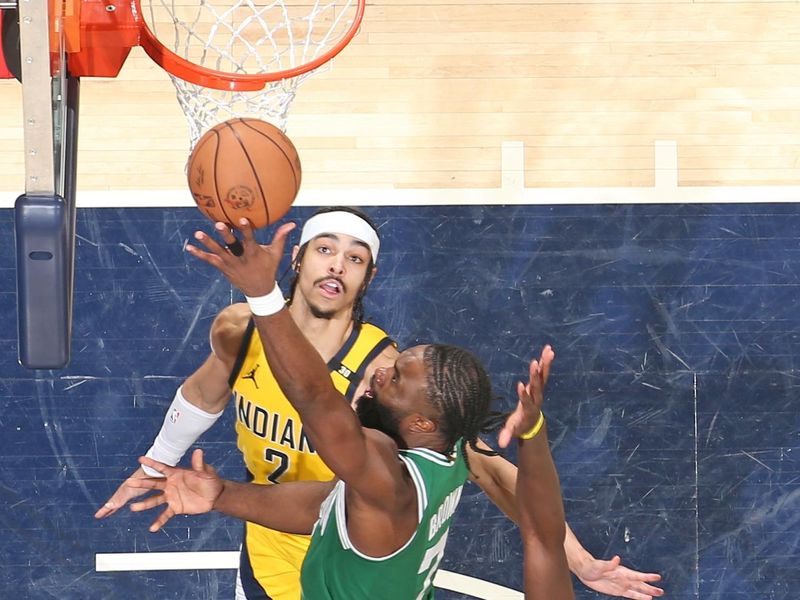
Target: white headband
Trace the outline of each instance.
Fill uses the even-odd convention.
[[[343,234],[351,236],[364,243],[370,248],[374,263],[377,259],[380,243],[377,233],[364,219],[352,213],[344,211],[334,211],[315,215],[308,220],[302,230],[300,244],[302,246],[312,239],[322,234]]]

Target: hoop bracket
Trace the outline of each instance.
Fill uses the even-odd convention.
[[[66,50],[69,56],[69,69],[72,76],[117,77],[132,47],[139,45],[139,36],[142,20],[136,3],[130,0],[64,0],[64,31],[67,44]]]

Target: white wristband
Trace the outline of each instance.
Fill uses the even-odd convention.
[[[162,427],[153,444],[145,456],[171,466],[175,466],[195,441],[216,422],[223,412],[215,413],[209,413],[188,402],[183,395],[181,385],[178,389],[165,417]],[[160,473],[149,467],[142,465],[143,472],[152,477],[163,477]]]
[[[253,297],[245,296],[247,302],[253,315],[258,316],[269,316],[277,313],[284,308],[286,301],[277,283],[276,282],[274,289],[266,295],[257,297]]]

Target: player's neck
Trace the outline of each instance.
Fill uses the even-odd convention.
[[[434,434],[420,434],[406,433],[403,437],[407,448],[423,448],[446,456],[446,442],[441,436]]]
[[[353,324],[352,309],[344,310],[328,318],[316,316],[309,305],[297,294],[291,303],[289,310],[296,324],[326,362],[332,358],[339,350],[351,333]]]

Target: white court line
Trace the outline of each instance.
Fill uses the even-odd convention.
[[[510,589],[496,584],[472,577],[443,570],[439,570],[434,580],[435,587],[469,595],[473,597],[488,600],[523,600],[524,596],[522,592]]]
[[[97,572],[142,571],[187,570],[230,569],[237,569],[239,565],[239,551],[222,551],[208,552],[146,552],[124,553],[96,553],[96,564],[95,568]]]
[[[182,570],[238,569],[239,559],[239,551],[220,551],[218,552],[148,552],[126,553],[96,553],[96,572],[116,572]],[[523,600],[523,593],[496,584],[472,577],[439,569],[434,581],[436,587],[468,595],[483,600]]]
[[[655,141],[655,188],[667,188],[673,191],[678,188],[678,163],[677,142],[671,140]]]
[[[524,143],[518,142],[503,142],[501,146],[501,169],[502,175],[501,188],[505,190],[523,190],[525,183],[524,156]]]

